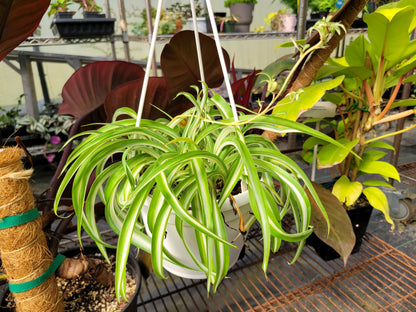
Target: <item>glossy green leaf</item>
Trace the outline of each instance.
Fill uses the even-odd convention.
[[[390,188],[394,189],[394,186],[385,181],[375,180],[366,180],[361,183],[365,186],[381,186]]]
[[[352,42],[345,48],[345,58],[349,65],[351,66],[364,68],[365,67],[366,55],[366,40],[363,35],[360,35]]]
[[[311,150],[313,149],[315,145],[326,145],[327,143],[327,142],[321,139],[314,137],[310,137],[306,139],[303,145],[303,149],[306,150]]]
[[[416,65],[416,55],[415,57],[416,49],[416,40],[414,40],[408,44],[406,48],[406,49],[401,56],[389,63],[389,67],[386,69],[389,69],[394,65],[398,64],[392,74],[393,77],[400,78],[400,76],[405,75],[411,71],[412,70],[413,70]],[[391,85],[386,85],[386,89],[387,88],[391,87]]]
[[[344,203],[348,206],[353,205],[357,199],[358,199],[362,192],[363,188],[361,183],[356,181],[352,182],[343,174],[336,182],[333,187],[332,192],[339,200],[340,202]]]
[[[389,206],[387,198],[385,194],[379,189],[375,187],[368,187],[363,190],[363,192],[369,202],[371,206],[379,210],[384,214],[386,221],[390,223],[392,225],[392,229],[394,229],[394,223],[389,214]]]
[[[344,100],[344,95],[341,93],[332,92],[328,92],[324,94],[323,99],[323,100],[332,102],[338,106],[339,106],[342,104],[344,104],[345,98]]]
[[[355,146],[358,142],[358,138],[352,141],[348,141],[347,139],[341,139],[337,141],[343,145],[343,148],[330,144],[326,145],[319,151],[318,156],[318,168],[326,168],[331,167],[342,162],[347,156]]]
[[[409,33],[402,30],[408,30],[413,19],[414,15],[414,9],[410,7],[405,7],[407,8],[393,9],[379,10],[370,14],[364,15],[364,20],[368,25],[368,37],[374,49],[374,51],[379,58],[383,55],[388,60],[393,60],[401,56],[405,50],[409,41]]]
[[[368,161],[373,161],[378,160],[384,157],[388,153],[378,150],[370,149],[365,151],[362,157],[363,160]]]
[[[386,180],[389,178],[396,179],[394,180],[400,181],[400,178],[397,169],[389,163],[382,161],[364,160],[360,163],[359,167],[359,171],[366,173],[373,174],[379,174],[383,176]]]
[[[381,141],[376,141],[371,143],[367,145],[366,145],[365,149],[367,150],[371,148],[380,148],[392,150],[394,151],[394,147],[391,145],[385,142]]]
[[[412,83],[416,82],[416,74],[414,74],[409,76],[405,78],[404,78],[403,82],[405,83],[406,82],[412,82]]]
[[[407,99],[405,100],[400,100],[393,103],[391,107],[392,109],[398,107],[408,107],[408,106],[412,107],[416,106],[416,99]]]
[[[409,6],[415,8],[416,8],[416,4],[415,4],[414,0],[403,0],[399,1],[396,1],[385,4],[377,9],[380,11],[385,10],[389,10],[397,8],[404,8]],[[409,35],[410,33],[416,26],[416,14],[415,14],[408,30]]]
[[[291,70],[295,64],[295,61],[291,59],[282,59],[274,62],[265,67],[262,72],[260,72],[253,88],[254,89],[254,93],[261,93],[263,88],[266,83],[266,79],[267,81],[269,76],[273,78],[277,76],[282,73],[282,72]]]
[[[288,94],[285,98],[278,102],[273,110],[273,114],[275,114],[287,119],[292,120],[296,120],[300,114],[309,109],[320,100],[326,91],[334,88],[341,84],[344,77],[341,76],[334,79],[314,84],[305,88],[298,94]]]
[[[360,66],[349,66],[344,56],[344,58],[333,59],[329,59],[328,62],[333,68],[337,67],[337,70],[332,70],[332,75],[336,76],[340,76],[343,75],[347,78],[351,78],[356,79],[354,78],[359,77],[361,79],[366,79],[372,75],[372,71],[364,67]]]

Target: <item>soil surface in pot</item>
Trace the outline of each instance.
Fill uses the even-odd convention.
[[[56,277],[58,286],[63,296],[66,312],[119,312],[126,306],[127,302],[122,301],[118,303],[116,298],[114,286],[106,286],[97,281],[94,277],[95,273],[90,270],[89,271],[72,279],[65,279],[60,277]],[[89,260],[94,257],[94,261],[99,261],[98,266],[113,275],[115,270],[115,255],[109,255],[111,263],[107,263],[105,260],[99,259],[99,254],[93,256],[89,256]],[[134,278],[127,270],[127,292],[129,299],[133,294],[136,287]],[[8,308],[10,308],[10,311],[15,311],[14,306],[14,299],[10,293],[6,299]]]

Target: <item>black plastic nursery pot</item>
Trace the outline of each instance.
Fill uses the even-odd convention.
[[[76,38],[92,38],[109,36],[114,33],[114,28],[115,18],[106,18],[102,16],[97,17],[90,17],[81,19],[65,18],[59,18],[52,21],[51,27],[53,34],[62,38],[67,38],[71,39]]]
[[[363,238],[366,232],[367,227],[372,213],[373,207],[367,203],[367,205],[351,210],[347,210],[347,213],[351,221],[356,238],[356,242],[352,250],[352,254],[359,252],[361,247]],[[306,243],[315,249],[316,252],[323,260],[328,261],[336,259],[341,256],[331,247],[325,243],[320,239],[313,233],[307,238]]]
[[[127,271],[133,276],[135,280],[136,286],[135,290],[126,306],[120,312],[137,312],[137,300],[138,296],[141,286],[141,281],[142,281],[140,268],[137,260],[133,257],[129,255],[127,263]],[[7,302],[6,300],[10,292],[7,285],[2,285],[0,289],[0,311],[5,312],[11,312],[16,310],[7,307]],[[97,258],[102,258],[101,254],[96,246],[84,246],[83,253],[88,256],[93,256]],[[67,257],[72,257],[77,256],[80,252],[80,248],[72,248],[74,249],[69,249],[61,253]],[[115,255],[116,251],[115,249],[107,249],[108,255]]]

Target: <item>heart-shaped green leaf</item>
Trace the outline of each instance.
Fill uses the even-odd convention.
[[[356,182],[351,182],[347,177],[343,175],[337,181],[334,185],[332,192],[339,200],[339,201],[344,203],[348,206],[349,206],[353,205],[356,200],[358,199],[362,192],[362,185],[360,182],[354,181]]]

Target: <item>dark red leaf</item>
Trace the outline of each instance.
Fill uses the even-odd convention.
[[[168,94],[171,99],[181,92],[188,89],[192,85],[200,85],[199,81],[201,80],[196,49],[195,39],[193,31],[182,31],[171,38],[170,42],[164,48],[161,55],[161,66],[167,82]],[[222,83],[224,78],[221,69],[218,55],[214,39],[199,33],[206,84],[211,88],[219,87]],[[230,64],[228,53],[223,48],[223,52],[228,72]]]
[[[107,97],[104,105],[107,117],[107,121],[111,121],[112,116],[117,109],[121,107],[129,107],[136,111],[137,111],[144,77],[135,80],[127,82],[114,89]],[[145,98],[145,104],[143,109],[142,118],[151,119],[155,119],[167,116],[153,106],[155,106],[163,110],[166,110],[168,103],[168,99],[165,79],[162,77],[150,77]]]
[[[50,0],[4,0],[0,2],[0,61],[4,59],[8,54],[35,31],[39,24],[50,3]]]
[[[63,103],[59,107],[59,114],[68,114],[79,118],[103,104],[110,91],[120,85],[126,82],[138,79],[144,76],[144,70],[137,64],[120,61],[101,61],[89,64],[76,71],[69,79],[64,86],[62,92]]]
[[[250,74],[232,83],[232,90],[234,97],[235,102],[240,105],[247,108],[251,108],[250,105],[251,96],[252,92],[252,89],[258,77],[258,73],[262,71],[259,70],[253,70]]]

